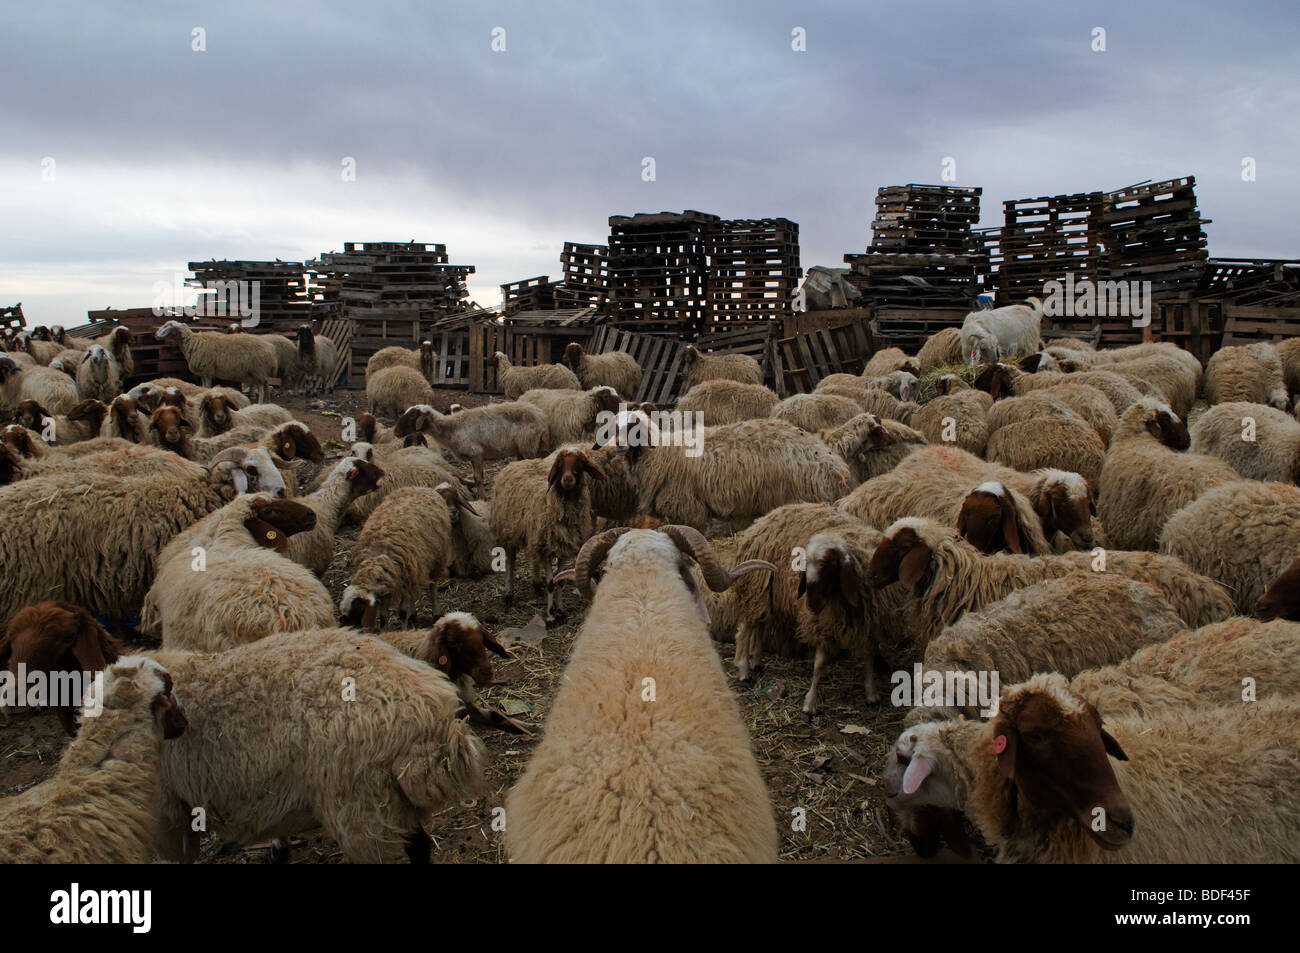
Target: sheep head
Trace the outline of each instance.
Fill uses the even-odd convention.
[[[925,520],[906,516],[891,525],[873,554],[867,567],[867,584],[876,589],[898,582],[917,593],[922,592],[930,575],[931,560],[934,550]]]
[[[130,355],[131,332],[128,328],[119,326],[113,329],[108,336],[108,346],[114,356],[121,362]]]
[[[285,489],[285,483],[269,451],[259,446],[240,446],[225,449],[210,460],[207,467],[214,478],[229,479],[238,494],[266,492],[275,497],[283,497]]]
[[[174,407],[183,411],[188,405],[187,399],[182,391],[176,387],[166,387],[158,396],[158,402],[157,406],[167,406]]]
[[[882,787],[887,808],[898,822],[902,832],[920,857],[933,857],[939,850],[941,835],[957,853],[967,857],[971,850],[958,805],[957,785],[945,747],[939,738],[940,724],[928,722],[903,731],[886,762],[882,775]]]
[[[295,534],[312,530],[317,521],[315,512],[308,506],[291,499],[272,499],[254,498],[249,501],[250,516],[244,520],[244,526],[254,541],[264,548],[270,548],[283,555],[288,552],[288,538]]]
[[[1145,421],[1146,431],[1162,444],[1176,451],[1186,450],[1190,445],[1189,432],[1184,422],[1167,407],[1159,404]]]
[[[969,389],[969,385],[957,375],[951,374],[947,374],[940,377],[936,383],[936,393],[941,396],[946,396],[958,390]]]
[[[509,658],[508,652],[474,616],[463,612],[453,612],[442,616],[431,631],[433,658],[428,661],[454,682],[466,674],[479,686],[490,685],[494,676],[489,652],[503,658]]]
[[[968,494],[962,503],[957,522],[958,532],[982,553],[991,554],[1004,548],[1015,554],[1025,554],[1026,550],[1022,541],[1023,529],[1020,525],[1019,514],[1009,492],[1000,482],[984,483]]]
[[[296,329],[295,336],[299,354],[305,356],[312,356],[315,352],[315,338],[309,324],[302,324]]]
[[[365,632],[376,632],[379,607],[379,599],[376,594],[363,591],[350,584],[345,590],[340,600],[340,624],[358,628]]]
[[[144,383],[130,389],[126,395],[135,400],[138,406],[143,412],[150,413],[158,406],[163,395],[163,390],[155,385],[148,383]]]
[[[968,365],[972,366],[997,361],[1000,355],[997,337],[985,328],[979,327],[974,327],[967,333],[968,347],[966,357]]]
[[[139,409],[136,401],[127,395],[119,395],[114,398],[109,406],[109,413],[118,432],[126,438],[135,441],[138,434],[136,419]]]
[[[178,322],[174,320],[169,320],[162,325],[155,333],[155,339],[159,341],[165,340],[173,334],[177,334],[181,331],[182,325]]]
[[[829,597],[836,596],[849,606],[855,609],[861,606],[863,582],[857,562],[843,541],[832,534],[817,534],[811,538],[805,549],[805,569],[800,573],[797,595],[806,599],[809,610],[816,614],[821,612]]]
[[[565,349],[563,357],[563,362],[576,372],[581,365],[584,355],[584,350],[581,344],[574,342],[570,342]]]
[[[974,383],[975,387],[988,393],[995,401],[1014,394],[1014,383],[1015,377],[1010,366],[999,363],[994,363],[985,368],[976,378]]]
[[[30,430],[38,431],[42,429],[43,421],[53,416],[40,403],[32,399],[20,400],[14,419],[17,424]]]
[[[157,408],[151,415],[149,429],[157,433],[160,446],[184,456],[186,449],[186,432],[193,428],[178,408],[168,405],[164,405]]]
[[[1032,374],[1042,370],[1053,369],[1057,367],[1064,371],[1064,364],[1054,361],[1050,354],[1044,350],[1029,355],[1021,359],[1017,364],[1018,368],[1023,372]]]
[[[97,435],[109,410],[107,405],[96,399],[90,398],[80,402],[68,411],[67,419],[72,422],[80,422],[85,421],[92,433]]]
[[[997,774],[1014,785],[1024,809],[1052,820],[1072,818],[1104,849],[1117,849],[1130,842],[1134,829],[1132,809],[1118,782],[1107,756],[1128,760],[1119,743],[1103,729],[1101,718],[1094,706],[1070,692],[1067,680],[1058,673],[1036,676],[1003,692],[996,717],[987,728],[982,742],[996,760]],[[1095,829],[1098,807],[1103,811],[1104,823],[1100,830]]]
[[[680,359],[682,371],[687,371],[693,367],[702,357],[701,353],[694,345],[688,345],[683,351]]]
[[[619,395],[613,388],[606,386],[595,387],[590,393],[593,406],[591,422],[593,426],[600,413],[618,414],[622,401]]]
[[[107,383],[109,367],[109,353],[105,348],[99,345],[94,345],[86,351],[81,361],[82,365],[89,362],[92,376],[96,383],[103,385]]]
[[[406,409],[399,418],[393,431],[395,437],[402,438],[414,433],[421,432],[437,433],[438,425],[438,420],[441,416],[431,405],[414,405]]]
[[[1292,621],[1300,621],[1300,557],[1296,557],[1272,583],[1264,594],[1257,600],[1254,611],[1257,616],[1266,620],[1280,618]]]
[[[103,691],[103,708],[108,709],[130,709],[147,703],[153,715],[158,733],[164,739],[175,739],[185,732],[188,724],[184,709],[174,691],[172,679],[166,669],[154,660],[143,656],[124,656],[110,664],[104,672]]]
[[[350,457],[340,463],[340,469],[347,464],[347,469],[345,479],[350,483],[350,498],[354,500],[359,497],[377,490],[381,483],[384,471],[372,462]]]
[[[1039,471],[1040,477],[1030,495],[1030,502],[1042,523],[1044,531],[1048,536],[1061,531],[1076,549],[1089,549],[1094,543],[1091,518],[1096,512],[1090,488],[1080,475],[1058,470]]]
[[[474,508],[472,503],[461,490],[449,483],[443,481],[435,489],[443,498],[447,506],[452,523],[458,522],[462,510],[476,516],[480,515]]]
[[[378,422],[374,415],[368,412],[361,412],[355,417],[357,441],[373,444],[378,426]]]
[[[13,359],[6,356],[0,355],[0,383],[6,382],[12,377],[22,372],[18,365]]]
[[[277,456],[284,461],[303,459],[318,463],[324,461],[324,451],[319,441],[305,424],[294,421],[282,425],[274,432],[272,445]]]
[[[35,443],[34,435],[31,430],[19,424],[10,424],[0,431],[0,442],[20,457],[25,458],[33,458],[39,451]]]
[[[35,326],[31,332],[31,339],[48,342],[52,339],[49,329],[44,326]]]
[[[208,392],[200,401],[199,406],[201,415],[211,428],[215,434],[224,433],[233,427],[232,413],[239,407],[229,395],[218,392]]]
[[[604,479],[604,473],[579,450],[560,450],[555,455],[555,459],[547,476],[548,488],[564,499],[570,501],[574,501],[581,497],[584,475],[588,475],[593,479],[600,481]]]

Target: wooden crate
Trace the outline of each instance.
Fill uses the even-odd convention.
[[[779,342],[782,360],[786,393],[810,393],[821,379],[834,373],[860,374],[877,347],[869,322],[860,320],[844,325],[798,333]]]
[[[467,333],[467,385],[470,391],[477,393],[497,394],[504,393],[499,381],[495,354],[499,351],[506,354],[514,366],[529,366],[557,362],[570,341],[586,342],[592,333],[589,328],[564,325],[542,326],[514,325],[509,323],[492,321],[477,321],[470,324]]]
[[[1222,307],[1224,320],[1222,346],[1250,344],[1259,341],[1277,341],[1291,337],[1300,337],[1300,307],[1274,307],[1225,303]]]
[[[593,353],[605,353],[616,350],[628,352],[642,369],[641,387],[636,397],[636,401],[650,401],[665,408],[676,400],[681,382],[681,359],[687,345],[681,341],[665,337],[634,333],[606,325],[596,328],[587,347]]]
[[[915,354],[929,336],[944,328],[951,327],[960,327],[971,308],[965,306],[914,308],[885,306],[874,309],[872,323],[876,348],[899,347],[908,353]]]

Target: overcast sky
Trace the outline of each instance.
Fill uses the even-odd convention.
[[[84,323],[87,308],[149,306],[153,287],[198,258],[307,259],[351,241],[445,242],[453,262],[477,265],[470,292],[482,304],[499,301],[498,284],[543,273],[558,276],[562,241],[605,242],[609,214],[694,208],[728,217],[789,217],[801,225],[802,265],[833,264],[868,245],[875,189],[888,184],[939,183],[943,158],[956,159],[956,185],[983,186],[984,225],[1000,224],[1002,200],[1097,189],[1194,174],[1214,256],[1300,257],[1300,8],[1285,0],[1236,6],[1195,2],[1015,3],[820,4],[803,2],[343,3],[7,3],[0,22],[0,307],[22,301],[30,323]],[[1242,159],[1256,161],[1257,181],[1242,181]],[[642,159],[654,157],[656,180],[642,181]],[[356,159],[356,181],[341,177],[345,156]],[[795,27],[806,33],[806,52],[791,49]],[[1105,29],[1105,52],[1092,50],[1096,27]],[[195,27],[205,31],[206,51],[193,51]],[[505,51],[491,49],[497,27],[504,30]]]

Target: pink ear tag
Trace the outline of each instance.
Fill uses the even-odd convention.
[[[1005,735],[999,735],[994,739],[993,747],[995,754],[1001,754],[1006,749],[1007,741]]]

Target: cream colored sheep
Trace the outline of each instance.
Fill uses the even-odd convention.
[[[269,380],[277,375],[277,360],[275,348],[265,336],[248,334],[231,335],[214,332],[196,332],[191,328],[177,321],[167,321],[155,334],[156,340],[165,340],[175,335],[191,372],[200,378],[204,388],[210,388],[216,380],[230,380],[246,384],[257,393],[260,403],[269,400]]]
[[[903,370],[917,377],[922,373],[917,358],[910,357],[902,349],[895,347],[889,347],[875,352],[868,361],[861,375],[865,378],[875,378],[887,375],[894,371]]]
[[[1232,402],[1214,405],[1191,427],[1191,448],[1193,452],[1215,456],[1225,461],[1244,478],[1300,484],[1300,422],[1288,414],[1262,404]]]
[[[896,467],[902,460],[915,450],[926,445],[924,435],[894,420],[882,420],[870,413],[860,413],[839,426],[820,431],[818,435],[829,449],[843,459],[848,464],[853,485],[869,480]]]
[[[1101,440],[1103,448],[1108,446],[1118,423],[1118,417],[1110,400],[1099,390],[1092,386],[1067,383],[1029,392],[1021,396],[996,401],[988,414],[988,425],[990,434],[1007,424],[1028,422],[1037,419],[1077,417],[1091,425]]]
[[[1240,479],[1230,465],[1215,457],[1180,451],[1189,444],[1186,428],[1167,406],[1146,397],[1125,411],[1114,436],[1098,483],[1097,512],[1111,545],[1121,549],[1154,549],[1164,524],[1174,513],[1208,490]]]
[[[328,471],[326,479],[319,489],[301,498],[301,502],[312,510],[316,518],[314,528],[299,532],[290,537],[286,556],[322,578],[328,569],[335,555],[335,534],[349,505],[359,498],[374,491],[380,484],[385,472],[373,464],[351,456],[345,458]]]
[[[564,361],[576,375],[584,388],[608,387],[627,400],[635,400],[639,392],[642,374],[640,367],[631,355],[623,351],[612,351],[597,355],[587,354],[578,342],[570,342],[565,349]]]
[[[1046,468],[1052,468],[1077,473],[1086,480],[1090,488],[1097,488],[1106,458],[1106,448],[1094,429],[1082,419],[1074,417],[1012,423],[999,428],[989,436],[985,452],[987,459],[1024,472]]]
[[[954,445],[975,455],[983,455],[989,432],[987,416],[993,405],[992,397],[981,390],[965,389],[936,397],[920,408],[913,417],[912,424],[929,442]]]
[[[815,432],[841,425],[864,411],[854,399],[824,392],[812,394],[796,394],[779,402],[771,411],[771,418],[785,421],[810,432]]]
[[[417,405],[430,405],[433,399],[433,390],[420,372],[406,365],[396,365],[378,371],[369,376],[366,384],[367,408],[370,413],[394,418],[399,417],[410,407]]]
[[[574,645],[548,715],[544,736],[506,800],[506,848],[516,863],[747,863],[776,861],[779,843],[769,796],[755,761],[745,727],[702,618],[700,595],[684,557],[691,554],[704,570],[710,589],[723,590],[742,572],[771,565],[742,565],[731,572],[724,571],[702,537],[686,528],[666,527],[664,531],[610,531],[586,543],[573,573],[580,592],[592,599],[592,573],[603,565],[605,571]]]
[[[395,437],[402,438],[414,433],[427,433],[447,449],[471,461],[476,486],[484,487],[484,461],[514,457],[531,458],[544,455],[547,437],[547,423],[545,415],[535,406],[519,402],[507,402],[466,409],[451,415],[444,415],[427,405],[412,406],[401,416],[394,430]]]
[[[681,370],[686,374],[680,392],[686,395],[695,385],[712,380],[729,380],[756,385],[762,385],[762,369],[757,360],[748,355],[732,353],[703,354],[695,346],[687,346],[681,355]]]
[[[333,386],[331,380],[338,364],[339,356],[337,347],[331,339],[324,335],[312,335],[310,325],[300,325],[297,331],[296,361],[294,366],[297,378],[303,381],[314,381],[314,392],[319,393],[325,391],[332,392]]]
[[[683,413],[702,413],[704,426],[715,426],[771,416],[780,399],[774,392],[763,386],[728,380],[710,380],[698,384],[678,400],[675,409]]]
[[[362,524],[389,493],[405,487],[418,487],[435,488],[444,483],[450,484],[463,494],[466,490],[463,483],[440,453],[435,452],[424,446],[396,447],[389,453],[377,455],[373,446],[363,443],[356,443],[350,448],[351,455],[382,467],[383,477],[376,491],[362,496],[351,503],[345,512],[345,522]]]
[[[553,448],[566,443],[592,439],[598,424],[598,415],[602,413],[617,414],[621,401],[618,393],[608,386],[598,386],[586,391],[536,389],[527,391],[518,397],[521,403],[531,404],[541,410],[547,419],[548,445]]]
[[[944,328],[928,337],[917,354],[918,376],[923,376],[930,373],[940,367],[958,365],[964,361],[960,330],[954,327]]]
[[[582,390],[583,386],[575,374],[564,364],[541,364],[529,367],[512,365],[508,356],[499,350],[495,355],[498,369],[498,380],[508,401],[513,401],[526,391],[537,389],[559,389]],[[417,403],[429,403],[429,401],[421,401]]]
[[[92,345],[80,359],[76,367],[76,381],[79,392],[83,398],[96,398],[105,402],[111,401],[114,397],[121,393],[123,377],[121,367],[106,348],[99,345]]]
[[[31,400],[41,405],[49,415],[65,414],[78,404],[82,399],[75,380],[62,371],[49,367],[33,367],[21,373],[13,407],[22,401]]]
[[[1213,405],[1230,402],[1244,402],[1266,404],[1281,410],[1289,410],[1291,404],[1287,398],[1285,379],[1280,358],[1275,348],[1266,342],[1247,346],[1226,346],[1215,352],[1206,366],[1204,378],[1204,392],[1207,403]]]
[[[437,354],[431,341],[426,340],[421,342],[420,347],[414,351],[394,346],[385,347],[374,353],[366,363],[365,377],[367,385],[372,375],[386,368],[400,365],[409,367],[418,371],[431,386],[435,378]]]

